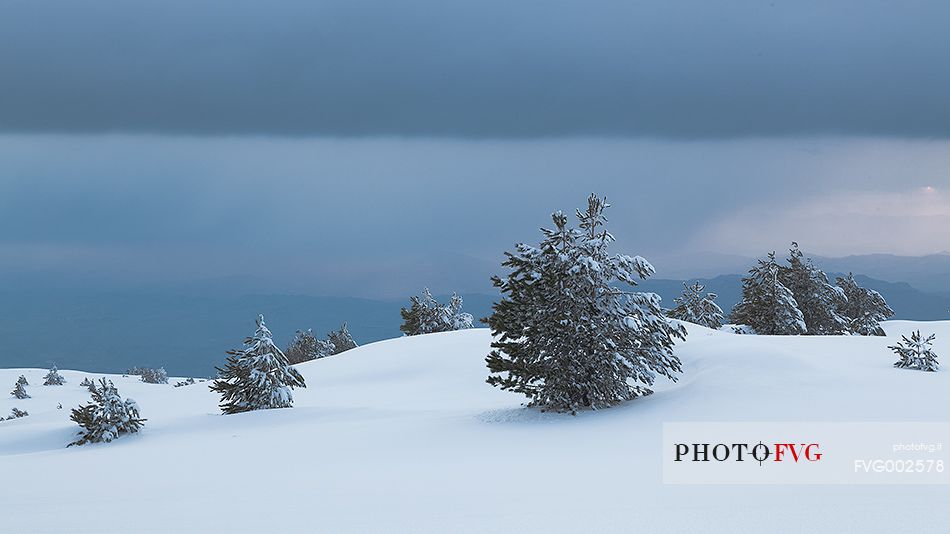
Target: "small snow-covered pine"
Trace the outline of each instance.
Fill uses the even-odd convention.
[[[684,290],[682,295],[672,300],[677,305],[667,313],[669,317],[714,329],[719,329],[723,323],[723,311],[715,302],[717,295],[713,293],[702,294],[706,287],[698,282],[691,285],[684,281]]]
[[[19,379],[16,383],[11,395],[18,399],[26,399],[31,398],[26,391],[24,384]]]
[[[472,328],[474,320],[471,314],[462,311],[463,299],[458,295],[454,293],[448,305],[441,304],[434,298],[428,288],[425,288],[420,296],[410,296],[410,308],[401,308],[400,313],[404,321],[399,329],[407,335],[416,335]]]
[[[99,386],[93,386],[91,393],[92,401],[84,406],[73,409],[70,418],[81,427],[79,438],[66,446],[83,445],[87,443],[109,442],[124,434],[137,433],[147,420],[140,418],[139,407],[133,399],[123,399],[112,382],[102,377]]]
[[[304,331],[299,329],[285,352],[285,354],[290,364],[296,364],[332,355],[335,346],[329,341],[315,339],[311,329]]]
[[[20,375],[17,381],[18,384],[21,384],[25,386],[29,385],[28,381],[25,376],[26,375]]]
[[[24,410],[20,410],[14,406],[11,410],[11,415],[5,419],[7,420],[11,420],[28,416],[30,414]]]
[[[349,333],[346,322],[344,322],[339,330],[329,332],[327,335],[327,342],[332,346],[331,355],[335,355],[354,348],[358,346]]]
[[[55,363],[44,378],[44,386],[59,385],[63,385],[66,381],[64,377],[58,373],[58,370]]]
[[[734,323],[750,327],[758,335],[796,335],[803,334],[807,331],[803,316],[791,291],[779,281],[780,268],[773,252],[768,254],[767,260],[758,260],[758,265],[749,271],[749,276],[742,280],[742,299],[735,306],[729,318]]]
[[[932,344],[936,336],[932,333],[928,338],[923,338],[919,330],[912,333],[909,339],[905,336],[902,336],[902,340],[895,345],[887,347],[898,355],[899,360],[894,363],[894,367],[934,372],[938,370],[937,356],[932,349]]]
[[[624,291],[620,286],[632,287],[654,273],[653,267],[643,258],[609,254],[609,246],[615,239],[606,229],[603,211],[609,206],[604,199],[591,195],[585,212],[577,211],[581,229],[569,228],[567,217],[559,211],[552,215],[554,229],[542,229],[543,239],[539,247],[517,244],[515,252],[506,252],[505,266],[511,270],[506,278],[493,277],[493,283],[503,294],[487,321],[496,339],[486,360],[490,373],[487,382],[497,387],[526,395],[532,405],[547,409],[574,413],[583,407],[602,408],[652,393],[648,387],[659,374],[675,380],[674,373],[681,371],[681,362],[672,352],[675,338],[684,339],[685,330],[664,317],[657,294]]]
[[[849,273],[847,277],[839,277],[835,280],[837,285],[844,293],[847,300],[840,305],[838,312],[848,321],[848,328],[851,333],[866,336],[882,336],[886,335],[879,323],[894,315],[894,311],[890,308],[883,297],[879,292],[859,286],[854,279],[853,274]]]
[[[141,381],[145,383],[156,384],[168,384],[168,376],[163,367],[156,368],[158,369],[146,368],[141,369]]]
[[[273,342],[272,335],[265,325],[263,314],[257,318],[257,329],[254,335],[245,340],[243,349],[228,351],[229,356],[224,368],[218,368],[219,375],[209,388],[221,394],[220,406],[225,415],[263,409],[288,408],[293,405],[292,387],[306,387],[303,377],[290,363],[285,355]]]
[[[469,329],[473,327],[474,319],[472,315],[466,312],[462,311],[463,303],[462,297],[454,293],[445,311],[447,321],[451,326],[451,330],[458,330]]]
[[[792,292],[798,308],[801,312],[806,326],[805,335],[840,335],[848,332],[848,321],[837,312],[846,304],[847,298],[843,290],[830,284],[824,272],[816,267],[811,260],[805,258],[797,243],[793,242],[789,250],[788,265],[779,269],[779,281]]]

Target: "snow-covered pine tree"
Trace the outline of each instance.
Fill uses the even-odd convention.
[[[145,383],[156,384],[168,384],[168,378],[167,373],[162,366],[156,369],[146,368],[141,369],[141,381]]]
[[[94,386],[94,382],[87,377],[86,377],[78,384],[82,387],[87,387]]]
[[[28,416],[30,414],[24,410],[20,410],[14,406],[11,410],[11,415],[5,419],[7,420],[11,420]]]
[[[63,385],[66,381],[64,377],[58,373],[58,370],[55,363],[44,378],[44,386],[59,385]]]
[[[418,335],[445,331],[447,330],[443,316],[442,306],[435,300],[428,288],[424,288],[420,296],[410,296],[410,308],[401,308],[400,313],[403,319],[400,329],[406,335]]]
[[[841,316],[845,317],[849,324],[849,331],[854,334],[868,336],[884,336],[885,332],[879,323],[894,315],[894,311],[888,306],[885,300],[879,292],[859,286],[850,272],[846,278],[838,277],[835,284],[844,292],[846,299],[840,306],[838,311]]]
[[[229,356],[224,368],[218,368],[219,376],[209,388],[213,391],[219,392],[222,396],[221,409],[226,415],[261,409],[288,408],[293,405],[292,387],[306,387],[304,378],[290,363],[282,351],[274,344],[271,333],[265,325],[263,315],[257,318],[257,329],[254,335],[245,340],[243,349],[228,351]]]
[[[511,270],[506,278],[493,277],[493,283],[504,295],[487,321],[496,339],[486,360],[490,371],[489,384],[526,395],[532,405],[551,410],[573,412],[585,407],[603,408],[652,392],[647,388],[659,374],[675,380],[674,373],[681,371],[681,363],[672,350],[675,338],[684,339],[685,329],[669,322],[662,312],[659,298],[656,294],[624,291],[619,285],[631,287],[654,273],[653,267],[643,258],[609,254],[609,246],[615,238],[605,229],[607,201],[591,194],[586,212],[577,211],[581,229],[568,228],[568,218],[559,211],[552,215],[554,230],[542,229],[543,239],[538,248],[521,243],[513,253],[507,251],[504,266]]]
[[[456,330],[469,329],[473,327],[474,319],[471,314],[462,311],[463,303],[462,297],[457,294],[453,294],[449,304],[445,308],[445,318],[449,326],[449,330]]]
[[[332,346],[331,354],[334,355],[357,347],[358,346],[349,333],[346,322],[344,322],[339,330],[329,332],[327,335],[327,340]]]
[[[717,295],[713,293],[702,294],[706,287],[698,282],[691,285],[684,281],[684,290],[682,295],[672,301],[677,305],[667,313],[669,317],[714,329],[719,329],[723,323],[723,311],[715,302]]]
[[[474,320],[471,314],[462,311],[463,300],[459,295],[453,294],[449,304],[444,306],[434,298],[427,287],[420,296],[411,296],[410,301],[410,308],[401,308],[400,312],[404,322],[399,329],[407,335],[416,335],[472,328]]]
[[[334,345],[328,341],[315,339],[311,329],[305,331],[301,330],[297,331],[294,338],[285,352],[288,362],[292,365],[328,356],[333,354]]]
[[[66,446],[83,445],[87,443],[109,442],[124,434],[137,433],[147,419],[140,418],[139,407],[133,399],[123,399],[112,382],[102,378],[99,386],[94,386],[91,392],[92,401],[86,405],[72,410],[70,418],[81,427],[79,438]]]
[[[24,384],[18,380],[15,385],[14,389],[11,393],[11,395],[18,399],[27,399],[31,397],[26,391]]]
[[[306,330],[297,330],[294,338],[285,350],[285,354],[290,364],[296,364],[311,360],[316,357],[316,349],[317,341],[310,328]]]
[[[20,375],[17,381],[18,384],[21,384],[25,386],[29,385],[28,381],[25,376],[26,375]]]
[[[923,338],[919,330],[912,333],[910,340],[906,336],[902,336],[902,340],[895,345],[887,347],[892,350],[899,356],[899,360],[894,363],[894,367],[901,368],[916,369],[924,371],[934,372],[938,370],[937,356],[932,349],[932,344],[936,336],[932,333],[928,338]]]
[[[780,267],[775,258],[775,252],[770,252],[767,260],[758,260],[758,266],[749,271],[749,276],[742,280],[742,298],[732,311],[729,318],[733,323],[750,327],[757,335],[797,335],[806,333],[806,327],[803,316],[791,291],[781,283],[779,277]]]
[[[789,250],[788,266],[779,270],[779,281],[792,292],[806,326],[806,335],[840,335],[848,332],[848,321],[837,312],[844,305],[847,299],[841,288],[833,286],[829,283],[826,274],[816,267],[811,260],[805,258],[797,243],[793,242]]]

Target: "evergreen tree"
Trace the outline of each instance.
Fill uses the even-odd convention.
[[[788,266],[780,268],[779,275],[780,282],[791,291],[802,314],[806,327],[805,333],[809,335],[839,335],[848,332],[848,321],[837,312],[847,301],[845,294],[841,289],[830,284],[824,272],[814,266],[811,260],[805,258],[797,243],[793,242],[789,251]]]
[[[497,338],[486,361],[490,372],[488,384],[527,395],[532,406],[574,413],[584,407],[603,408],[652,392],[647,388],[659,374],[675,380],[673,373],[681,371],[681,363],[672,351],[675,338],[685,338],[684,328],[672,324],[663,316],[659,298],[656,294],[623,291],[618,285],[632,287],[654,273],[653,267],[643,258],[609,254],[608,247],[615,240],[605,227],[604,211],[609,205],[603,200],[591,194],[586,212],[577,212],[581,229],[569,228],[567,217],[559,211],[552,215],[554,230],[542,229],[543,239],[538,248],[519,243],[514,253],[506,252],[505,266],[511,270],[506,278],[493,277],[493,283],[504,295],[486,321]]]
[[[791,291],[779,279],[780,267],[776,261],[774,252],[768,254],[768,260],[758,260],[759,265],[749,271],[749,276],[742,280],[742,298],[732,311],[730,318],[733,323],[750,327],[759,335],[797,335],[806,333],[806,327],[803,316]]]
[[[142,382],[153,384],[168,384],[168,378],[167,373],[162,367],[155,369],[147,368],[141,369],[140,375]]]
[[[219,392],[222,397],[221,408],[224,414],[232,414],[254,410],[291,407],[293,403],[292,387],[306,387],[303,376],[290,363],[282,351],[274,344],[271,333],[265,325],[263,315],[257,318],[257,329],[254,335],[245,340],[243,349],[228,351],[229,356],[224,369],[218,368],[219,376],[209,388],[213,391]]]
[[[88,387],[94,386],[94,382],[87,377],[86,377],[81,381],[80,386],[90,388]]]
[[[29,385],[29,384],[25,376],[24,375],[20,375],[17,381],[18,384],[21,384],[25,386]]]
[[[305,331],[298,330],[293,340],[286,350],[285,354],[290,364],[296,364],[332,355],[334,347],[332,342],[316,339],[311,330],[309,329]]]
[[[399,328],[407,335],[416,335],[472,328],[474,320],[471,314],[462,311],[463,302],[461,297],[456,294],[453,295],[448,305],[440,304],[432,295],[427,287],[420,296],[411,296],[410,301],[410,308],[401,308],[400,312],[404,322]]]
[[[471,314],[462,311],[463,301],[462,297],[454,293],[449,304],[445,309],[445,317],[450,327],[449,330],[458,330],[469,329],[473,327],[474,319]]]
[[[28,416],[30,414],[24,410],[20,410],[14,406],[11,410],[11,415],[5,419],[7,420],[11,420]]]
[[[64,377],[58,373],[58,370],[55,363],[44,378],[44,386],[59,385],[63,385],[66,381]]]
[[[894,315],[894,311],[888,306],[881,294],[876,291],[860,287],[854,279],[853,274],[849,273],[846,278],[838,277],[836,281],[837,285],[844,293],[846,299],[839,307],[838,313],[848,321],[848,328],[851,333],[866,336],[884,336],[885,332],[879,323]]]
[[[677,304],[669,313],[669,317],[718,330],[723,325],[723,311],[715,302],[717,295],[713,293],[702,294],[706,286],[697,282],[691,285],[684,281],[684,293],[673,301]]]
[[[938,370],[937,356],[932,350],[932,343],[935,338],[935,333],[924,339],[918,331],[913,332],[909,340],[906,336],[902,336],[902,340],[895,345],[887,347],[892,350],[899,356],[899,360],[894,363],[894,367],[901,368],[916,369],[924,371],[934,372]]]
[[[139,417],[139,407],[133,399],[122,399],[112,382],[102,378],[98,387],[94,386],[91,393],[92,401],[88,404],[72,410],[70,419],[77,423],[82,428],[78,439],[66,446],[79,445],[90,443],[109,442],[124,434],[137,433],[146,420]]]
[[[25,399],[32,398],[27,393],[24,384],[18,380],[15,385],[14,389],[11,393],[15,398],[20,399]]]
[[[357,347],[358,346],[348,331],[347,324],[344,322],[339,330],[329,332],[327,335],[327,340],[332,346],[331,354],[334,355]]]

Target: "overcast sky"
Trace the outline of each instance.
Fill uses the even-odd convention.
[[[668,273],[685,277],[698,252],[756,255],[797,240],[809,251],[829,255],[875,252],[921,254],[950,250],[950,58],[950,2],[835,2],[435,1],[86,1],[0,0],[0,272],[8,285],[26,280],[158,284],[222,278],[254,278],[260,290],[356,295],[398,294],[425,283],[441,291],[478,289],[505,249],[518,241],[535,241],[553,209],[573,210],[592,190],[608,196],[619,250],[645,255]]]

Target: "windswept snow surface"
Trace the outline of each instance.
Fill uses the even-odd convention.
[[[15,406],[30,412],[29,418],[0,422],[0,532],[598,532],[946,532],[950,525],[950,486],[674,486],[661,483],[661,423],[685,421],[950,421],[950,322],[917,323],[894,321],[885,324],[889,337],[786,337],[744,336],[688,325],[689,339],[676,347],[686,370],[678,383],[658,383],[656,394],[610,409],[576,415],[544,414],[521,407],[522,398],[487,386],[484,360],[491,339],[488,330],[476,329],[383,341],[298,366],[309,387],[295,390],[295,408],[222,416],[207,382],[179,388],[138,382],[138,377],[111,376],[122,395],[137,400],[147,421],[143,432],[106,444],[67,448],[78,427],[68,419],[70,409],[89,399],[80,380],[101,375],[64,370],[65,386],[41,386],[44,369],[0,369],[0,414]],[[945,368],[935,374],[891,368],[896,357],[885,347],[916,328],[938,335],[934,346]],[[17,400],[7,394],[21,373],[28,377],[31,399]]]

